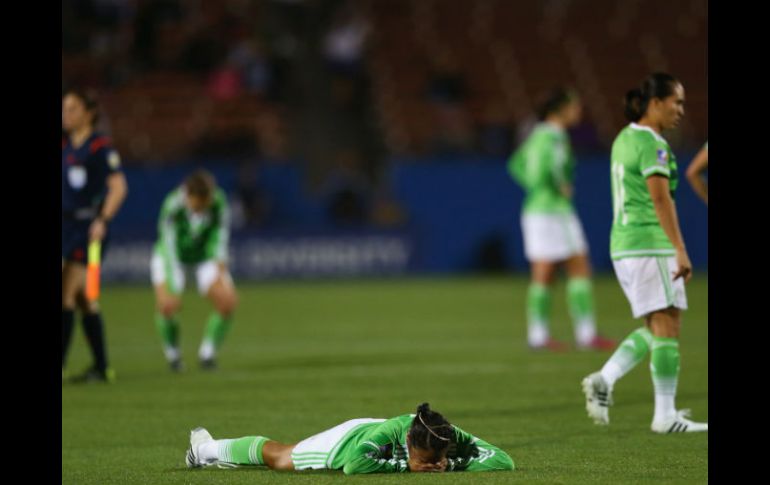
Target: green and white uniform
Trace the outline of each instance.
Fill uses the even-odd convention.
[[[411,414],[388,419],[353,419],[304,440],[297,444],[292,451],[292,461],[296,470],[319,469],[343,470],[344,474],[387,473],[408,472],[409,455],[406,438],[415,415]],[[475,471],[514,470],[514,463],[510,456],[502,450],[454,426],[455,434],[447,452],[447,471]],[[263,465],[262,448],[269,438],[259,436],[218,440],[211,442],[209,457],[202,457],[204,462],[215,459],[221,462],[245,465]]]
[[[611,180],[613,199],[613,223],[611,233],[611,256],[618,279],[631,305],[634,317],[638,318],[652,312],[673,306],[682,309],[687,309],[687,304],[683,278],[673,282],[672,276],[677,270],[674,248],[659,222],[646,182],[647,177],[658,175],[668,178],[672,197],[678,185],[678,174],[675,156],[665,139],[648,127],[632,123],[621,131],[613,143],[611,159]]]
[[[184,266],[195,265],[199,293],[205,295],[219,275],[218,263],[228,261],[228,252],[230,217],[226,196],[220,188],[214,193],[212,205],[204,212],[197,214],[188,209],[185,203],[185,190],[182,186],[171,192],[166,198],[162,206],[158,226],[159,239],[155,245],[151,265],[151,277],[154,285],[164,284],[171,293],[178,294],[183,291],[185,284]],[[224,277],[231,278],[227,272]]]
[[[524,143],[511,157],[508,163],[509,173],[526,192],[521,219],[525,253],[529,261],[545,261],[556,262],[565,260],[575,255],[587,253],[588,248],[582,227],[577,217],[571,200],[562,193],[562,185],[573,183],[575,162],[567,134],[562,128],[550,123],[544,122],[538,124]]]

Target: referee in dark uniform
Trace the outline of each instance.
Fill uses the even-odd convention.
[[[84,331],[94,360],[93,365],[82,374],[69,380],[76,382],[99,381],[107,382],[114,379],[114,372],[109,368],[105,346],[104,323],[97,302],[87,300],[85,294],[88,242],[95,240],[102,241],[102,252],[105,245],[108,225],[119,209],[127,194],[127,186],[125,177],[121,170],[119,154],[113,149],[108,138],[93,130],[98,116],[97,105],[93,97],[76,89],[64,93],[62,107],[62,329],[62,374],[64,382],[67,352],[73,331],[75,309],[81,310]]]

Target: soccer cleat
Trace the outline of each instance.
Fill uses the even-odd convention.
[[[106,383],[113,383],[116,378],[115,372],[113,369],[109,368],[102,370],[95,367],[91,367],[82,373],[69,379],[69,382],[78,384],[83,383],[101,382]]]
[[[215,370],[217,367],[216,360],[212,357],[213,358],[204,359],[200,359],[200,365],[201,369],[206,370]]]
[[[210,434],[205,428],[198,427],[190,431],[190,446],[187,451],[185,461],[187,468],[196,468],[213,465],[217,463],[217,460],[213,460],[209,462],[202,461],[199,456],[199,447],[201,444],[214,440]]]
[[[175,359],[171,361],[169,361],[169,366],[171,370],[172,371],[176,373],[180,373],[184,372],[185,368],[183,363],[181,359]]]
[[[672,433],[699,432],[708,431],[708,423],[699,423],[686,419],[691,414],[689,409],[678,410],[675,415],[667,419],[658,421],[653,421],[651,428],[653,432],[664,434]]]
[[[545,343],[538,345],[529,345],[530,349],[538,351],[541,350],[546,350],[554,352],[565,352],[569,349],[568,345],[562,342],[549,338]]]
[[[600,425],[609,425],[609,418],[608,407],[612,405],[612,390],[598,371],[583,379],[582,384],[583,391],[586,397],[586,409],[589,417],[593,419],[594,423]]]
[[[614,350],[617,345],[616,341],[596,335],[592,340],[585,344],[578,344],[578,349],[583,350],[588,350],[607,351]]]

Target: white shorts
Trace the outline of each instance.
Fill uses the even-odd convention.
[[[588,247],[581,223],[574,213],[564,214],[522,214],[521,221],[524,243],[525,254],[529,262],[539,261],[557,262],[566,260],[574,256],[588,253]]]
[[[215,260],[208,260],[195,265],[196,278],[198,290],[200,294],[205,296],[220,274],[218,264]],[[152,255],[151,264],[151,279],[154,286],[166,283],[168,277],[166,267],[160,254],[156,252]],[[182,264],[177,264],[171,270],[174,286],[179,294],[182,292],[185,286],[185,272]],[[224,275],[225,281],[232,285],[232,278],[227,270]]]
[[[349,433],[362,424],[384,422],[385,419],[361,418],[347,421],[339,425],[310,437],[298,443],[292,450],[292,461],[296,470],[313,469],[330,469],[341,444]]]
[[[678,267],[674,256],[659,256],[657,257],[636,257],[614,260],[613,264],[617,277],[626,296],[630,303],[634,318],[640,318],[652,312],[668,308],[672,306],[684,310],[688,309],[684,282],[682,277],[673,282],[672,278]]]

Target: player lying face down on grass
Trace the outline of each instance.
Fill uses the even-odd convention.
[[[214,440],[205,428],[196,428],[191,432],[190,445],[186,455],[186,466],[194,468],[216,465],[222,468],[235,467],[241,465],[262,465],[275,470],[299,470],[318,469],[341,470],[347,474],[413,472],[475,471],[514,470],[514,462],[507,453],[451,424],[439,413],[431,410],[428,403],[422,403],[415,413],[387,419],[353,419],[294,444],[283,444],[262,436],[250,436],[234,439]]]

